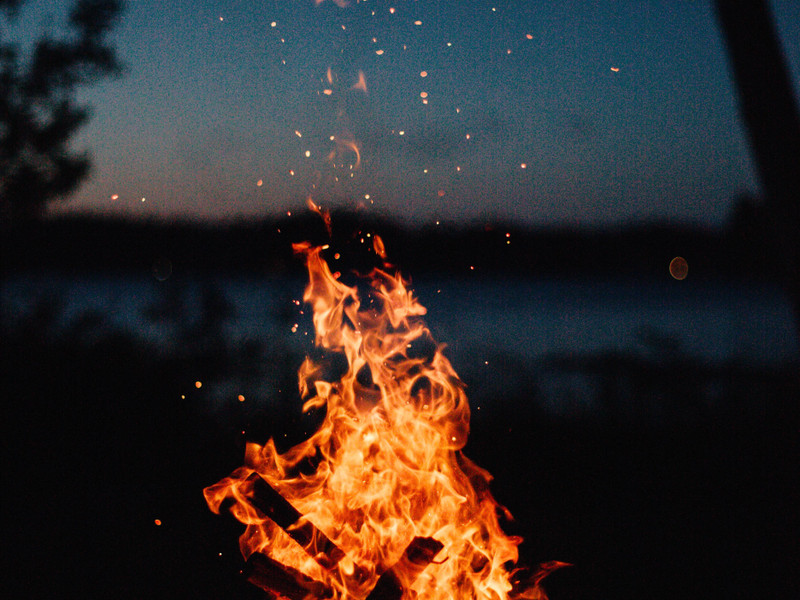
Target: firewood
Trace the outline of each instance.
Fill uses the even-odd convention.
[[[401,569],[410,575],[409,579],[413,580],[431,563],[433,559],[443,547],[441,543],[433,538],[427,537],[415,537],[405,550],[403,555],[394,566],[383,573],[375,586],[368,596],[366,600],[400,600],[404,591],[394,571]]]
[[[283,529],[297,542],[322,566],[327,569],[333,568],[344,556],[344,552],[338,547],[289,503],[286,499],[258,474],[254,472],[247,480],[253,481],[252,496],[247,499],[251,504]]]
[[[242,570],[242,574],[248,582],[260,588],[275,598],[285,598],[289,600],[302,600],[331,598],[332,594],[331,590],[322,583],[308,577],[302,573],[280,563],[261,553],[255,553],[250,556]]]

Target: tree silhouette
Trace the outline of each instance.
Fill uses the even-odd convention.
[[[88,154],[70,148],[70,141],[78,130],[89,119],[89,108],[77,102],[76,93],[79,88],[120,73],[121,67],[114,51],[107,43],[107,35],[115,24],[122,10],[122,2],[118,0],[75,0],[67,18],[66,27],[59,28],[66,35],[56,38],[46,33],[34,43],[31,52],[21,53],[19,45],[7,38],[24,0],[0,0],[0,223],[5,225],[41,217],[51,201],[65,199],[89,173],[90,163]]]
[[[758,173],[765,196],[765,207],[772,235],[767,250],[783,273],[784,283],[795,310],[797,332],[800,337],[800,200],[800,119],[787,64],[767,0],[715,0],[714,5],[728,48],[730,61],[740,100],[740,110],[746,126]]]

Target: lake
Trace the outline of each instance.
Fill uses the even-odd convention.
[[[449,278],[437,280],[418,278],[411,286],[428,312],[426,319],[436,341],[447,345],[446,353],[461,376],[485,395],[494,395],[529,366],[551,355],[575,356],[589,353],[626,351],[644,355],[667,352],[710,363],[737,362],[760,367],[797,363],[800,357],[791,307],[781,289],[774,284],[719,281],[610,279],[534,280],[507,278]],[[162,345],[175,344],[173,323],[156,322],[146,314],[149,306],[181,305],[179,320],[187,323],[199,320],[203,287],[218,289],[233,310],[222,331],[235,345],[249,338],[302,355],[312,345],[313,329],[302,303],[304,280],[269,277],[220,277],[200,280],[169,278],[162,282],[150,276],[119,276],[44,274],[22,274],[6,280],[1,293],[4,318],[13,321],[44,298],[59,298],[63,305],[59,325],[66,326],[88,310],[97,310],[115,325]]]

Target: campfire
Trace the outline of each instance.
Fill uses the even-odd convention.
[[[228,511],[247,526],[239,541],[246,563],[242,574],[271,598],[306,599],[544,599],[539,582],[549,572],[565,564],[552,561],[525,575],[517,567],[519,538],[507,536],[499,526],[499,516],[508,512],[493,499],[488,487],[492,476],[461,453],[468,437],[470,410],[462,383],[421,319],[426,311],[387,262],[367,275],[358,286],[346,286],[323,259],[324,248],[301,243],[294,249],[305,257],[310,279],[303,298],[312,307],[316,346],[323,352],[342,354],[346,360],[345,372],[334,377],[321,361],[305,360],[298,373],[304,412],[316,407],[326,411],[322,424],[308,439],[281,454],[272,439],[265,444],[247,443],[244,465],[203,492],[213,512]],[[385,261],[383,244],[378,236],[372,236],[374,253]]]

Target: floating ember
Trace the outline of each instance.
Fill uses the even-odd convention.
[[[514,569],[521,539],[504,535],[497,518],[504,510],[489,493],[490,474],[466,458],[461,451],[467,440],[470,412],[462,383],[421,319],[426,311],[387,263],[364,278],[366,291],[344,285],[321,257],[322,248],[300,243],[294,249],[305,256],[310,280],[303,299],[312,306],[317,347],[346,357],[347,371],[336,381],[326,381],[323,366],[307,358],[298,371],[304,410],[325,408],[325,418],[318,430],[308,439],[280,455],[273,441],[246,444],[245,465],[203,492],[212,511],[228,510],[247,527],[239,540],[247,578],[276,598],[395,599],[402,600],[545,598],[538,584],[543,575],[564,563],[550,562],[522,583]],[[385,256],[382,241],[373,236],[376,255]]]

